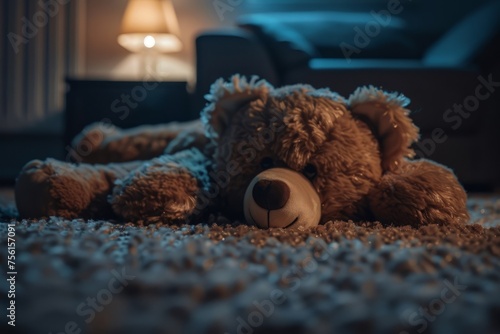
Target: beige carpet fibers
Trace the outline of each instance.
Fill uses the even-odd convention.
[[[332,222],[305,231],[259,230],[212,215],[205,225],[175,226],[164,224],[141,226],[102,221],[65,220],[55,217],[37,221],[16,221],[12,204],[4,203],[0,229],[2,254],[0,279],[1,307],[4,312],[10,299],[6,298],[10,285],[6,283],[8,222],[15,223],[16,258],[15,311],[17,332],[28,333],[278,333],[500,333],[500,198],[491,197],[472,197],[468,202],[472,216],[471,225],[446,227],[428,226],[417,229],[406,227],[384,227],[377,223]],[[0,332],[13,329],[2,315]]]

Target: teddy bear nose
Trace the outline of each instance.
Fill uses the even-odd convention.
[[[282,181],[276,180],[259,180],[254,186],[252,191],[252,195],[256,203],[261,207],[268,210],[275,210],[284,207],[288,200],[290,196],[290,189],[287,184]]]

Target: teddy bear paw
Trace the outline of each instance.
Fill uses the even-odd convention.
[[[198,194],[200,189],[197,178],[187,169],[173,162],[164,162],[161,158],[157,158],[131,174],[123,180],[117,180],[110,201],[115,213],[130,221],[148,223],[186,220],[195,213]]]
[[[470,219],[466,207],[466,193],[457,180],[452,171],[439,164],[422,159],[422,160],[404,163],[396,172],[385,174],[380,183],[370,194],[370,207],[377,220],[388,225],[410,225],[414,227],[432,224],[442,225],[457,224],[465,224]]]
[[[72,148],[73,152],[72,157],[78,162],[101,163],[106,163],[108,159],[105,155],[101,153],[103,144],[106,140],[108,138],[119,133],[120,130],[112,124],[101,122],[96,122],[83,129],[81,133],[76,136],[72,142]]]
[[[68,183],[68,187],[62,186],[60,176],[61,168],[55,160],[47,159],[46,161],[36,160],[31,161],[26,164],[21,171],[17,179],[15,190],[16,203],[20,217],[24,218],[45,217],[53,215],[59,215],[71,218],[76,216],[76,210],[72,210],[71,205],[69,205],[67,192],[71,188],[78,192],[78,184],[72,184]]]

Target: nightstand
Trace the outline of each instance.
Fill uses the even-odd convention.
[[[68,78],[66,81],[68,88],[66,95],[65,128],[64,138],[65,146],[70,144],[72,139],[88,124],[101,121],[111,123],[121,128],[128,128],[144,124],[155,124],[173,121],[186,121],[198,117],[198,115],[192,115],[190,104],[190,95],[187,90],[187,81],[123,81],[101,80],[85,80]]]

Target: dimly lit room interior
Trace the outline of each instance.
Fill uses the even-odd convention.
[[[0,0],[0,151],[1,310],[7,310],[0,323],[1,333],[500,333],[500,24],[500,0],[349,0]]]

